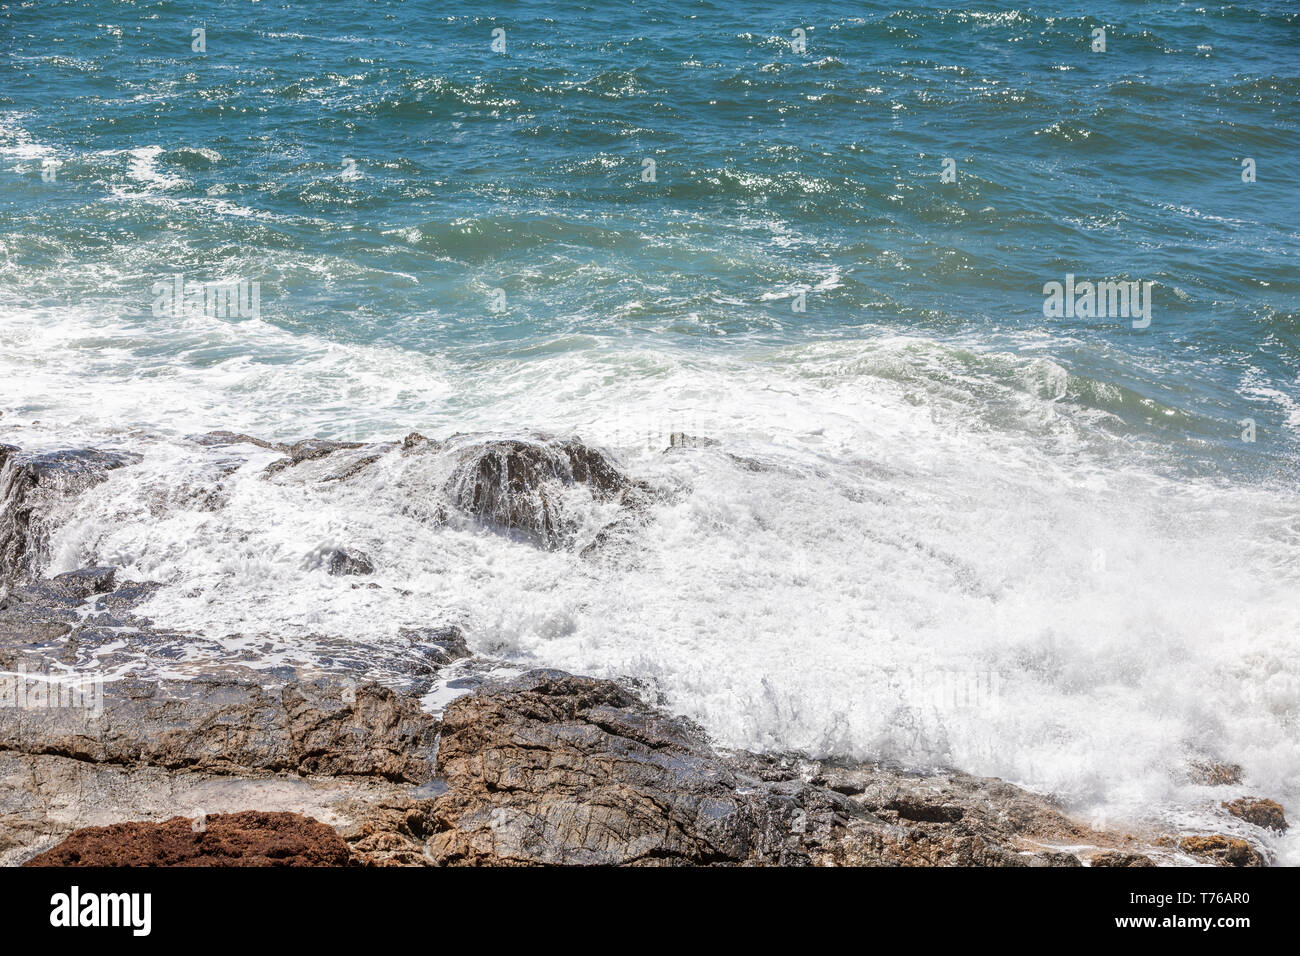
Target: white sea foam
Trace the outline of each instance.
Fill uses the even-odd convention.
[[[982,355],[905,337],[711,353],[587,348],[463,367],[396,349],[332,345],[255,321],[233,328],[202,316],[173,330],[170,355],[142,361],[152,337],[128,320],[82,314],[20,313],[6,326],[0,361],[7,374],[26,362],[21,396],[5,393],[9,442],[124,441],[146,456],[81,499],[54,540],[53,572],[94,560],[121,565],[125,576],[168,584],[143,610],[163,626],[200,631],[210,640],[192,656],[257,652],[265,664],[310,662],[325,634],[380,662],[401,650],[398,628],[452,622],[464,626],[472,648],[511,667],[545,666],[642,680],[728,745],[953,765],[1060,794],[1081,810],[1110,819],[1201,813],[1220,797],[1183,779],[1188,759],[1204,756],[1242,764],[1250,788],[1299,812],[1300,618],[1300,523],[1292,496],[1269,488],[1165,477],[1134,449],[1095,443],[1060,403],[1062,367],[1041,355]],[[570,431],[615,450],[628,470],[670,492],[634,536],[589,559],[568,548],[548,552],[474,526],[436,527],[423,509],[445,476],[429,463],[391,454],[349,481],[264,480],[261,469],[276,455],[247,446],[205,450],[181,436],[219,426],[284,440],[319,434],[368,439],[486,429]],[[376,563],[375,588],[305,570],[306,556],[322,545],[358,547]],[[672,430],[708,435],[720,445],[663,452]],[[1300,863],[1292,842],[1277,840],[1282,859]]]

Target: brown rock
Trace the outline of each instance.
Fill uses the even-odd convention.
[[[1193,781],[1205,785],[1218,786],[1239,784],[1241,780],[1242,768],[1238,765],[1206,760],[1190,762],[1189,769]]]
[[[1222,835],[1185,837],[1178,842],[1180,848],[1191,855],[1203,857],[1218,865],[1243,867],[1265,866],[1266,862],[1262,854],[1247,841]]]
[[[430,854],[441,863],[489,865],[790,862],[803,854],[791,826],[798,808],[794,799],[782,800],[763,789],[754,792],[710,749],[697,728],[646,707],[616,684],[549,671],[536,671],[509,683],[456,700],[444,715],[438,766],[451,789],[434,804]]]
[[[767,864],[1078,866],[1078,857],[1034,842],[1096,837],[1068,820],[1046,801],[999,781],[956,774],[904,774],[869,765],[831,767],[811,761],[715,751],[696,726],[648,706],[618,684],[551,671],[536,671],[454,701],[444,715],[438,766],[449,790],[434,800],[427,815],[429,859],[451,865],[614,864],[754,865]]]
[[[1090,865],[1094,867],[1152,867],[1156,865],[1147,855],[1111,850],[1098,853],[1090,858]]]
[[[196,833],[196,821],[177,816],[163,823],[134,822],[79,829],[57,846],[27,861],[26,866],[343,866],[351,862],[351,852],[334,828],[295,813],[247,811],[206,817]]]
[[[418,783],[429,780],[437,720],[422,712],[416,699],[377,685],[326,679],[292,683],[276,691],[245,680],[216,677],[154,682],[127,679],[103,685],[101,715],[88,708],[0,708],[0,750],[64,756],[91,762],[196,770],[217,774],[288,772],[292,773],[369,776]]]
[[[1222,805],[1231,814],[1258,826],[1284,832],[1288,827],[1282,806],[1270,799],[1243,797],[1229,803],[1225,801]]]

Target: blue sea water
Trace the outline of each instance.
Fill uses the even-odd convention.
[[[162,2],[0,3],[0,438],[20,445],[79,437],[151,448],[160,472],[189,467],[184,435],[217,427],[287,440],[312,435],[366,440],[483,429],[574,431],[615,451],[629,467],[694,488],[687,502],[665,510],[633,568],[593,569],[572,555],[534,555],[492,538],[401,541],[379,497],[322,502],[318,528],[275,531],[302,502],[236,502],[223,529],[183,514],[128,521],[141,487],[115,486],[70,525],[59,562],[104,558],[175,585],[160,614],[214,632],[237,626],[259,587],[284,587],[318,538],[366,538],[417,603],[322,590],[269,613],[287,636],[318,630],[323,607],[343,631],[452,611],[483,654],[645,679],[729,744],[954,762],[1113,809],[1197,803],[1171,770],[1191,751],[1235,760],[1285,802],[1300,792],[1299,514],[1295,504],[1300,433],[1300,12],[1283,0],[1230,3],[682,3]],[[1152,283],[1149,326],[1121,316],[1045,317],[1044,285],[1067,277]],[[160,315],[156,284],[257,282],[257,315]],[[775,469],[748,473],[719,458],[665,465],[660,453],[673,430],[710,435]],[[997,712],[932,696],[936,676],[1004,688]]]

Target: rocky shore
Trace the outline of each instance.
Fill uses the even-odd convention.
[[[0,863],[7,865],[815,865],[1142,866],[1185,863],[1259,866],[1271,862],[1262,835],[1287,826],[1281,806],[1246,792],[1231,767],[1215,763],[1194,770],[1221,794],[1222,832],[1094,829],[1073,818],[1054,800],[988,777],[720,750],[699,727],[648,702],[636,685],[544,670],[480,684],[431,714],[421,698],[446,667],[475,662],[458,628],[441,624],[405,631],[399,680],[376,684],[341,654],[331,669],[258,668],[252,660],[188,666],[185,654],[203,635],[167,630],[135,612],[160,583],[121,580],[112,566],[96,565],[52,576],[42,574],[56,507],[137,460],[126,453],[81,448],[34,454],[0,445],[0,667],[11,676],[0,709]],[[437,455],[447,465],[442,497],[421,511],[431,522],[478,521],[542,549],[569,547],[593,554],[615,536],[635,533],[646,503],[663,492],[630,478],[610,458],[574,439],[423,438],[371,445],[318,441],[279,445],[232,433],[210,433],[194,440],[215,448],[244,443],[283,454],[264,471],[268,483],[304,469],[311,481],[347,481],[389,455]],[[52,674],[69,681],[132,659],[172,660],[188,679],[116,675],[73,706],[49,706]],[[318,556],[317,571],[366,579],[375,569],[365,553],[338,549]],[[608,519],[593,534],[572,519],[573,494],[598,502]],[[705,444],[674,435],[675,453]]]

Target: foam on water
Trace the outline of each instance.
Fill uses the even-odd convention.
[[[403,651],[399,628],[458,622],[474,650],[513,667],[554,666],[590,674],[634,677],[731,746],[896,760],[909,766],[947,764],[1059,793],[1078,807],[1122,817],[1192,808],[1210,797],[1182,780],[1188,759],[1206,756],[1242,764],[1252,785],[1294,807],[1300,773],[1300,653],[1291,639],[1300,627],[1300,518],[1290,492],[1265,485],[1169,477],[1152,466],[1153,454],[1096,431],[1084,410],[1061,403],[1061,368],[1044,357],[986,354],[960,363],[940,344],[907,338],[831,342],[726,355],[591,347],[478,364],[469,384],[436,361],[367,347],[330,347],[253,324],[239,334],[285,362],[265,365],[240,356],[118,377],[60,363],[59,342],[78,342],[66,320],[49,339],[48,365],[30,379],[51,430],[29,425],[6,436],[22,445],[67,438],[72,423],[85,438],[129,443],[146,458],[85,495],[56,534],[50,572],[96,562],[122,565],[126,577],[166,582],[143,611],[160,625],[202,634],[181,662],[137,661],[147,671],[224,659],[331,666],[343,659],[367,661],[378,678]],[[315,434],[325,419],[348,438],[395,439],[411,426],[439,438],[453,431],[555,429],[613,449],[627,469],[667,492],[635,535],[585,559],[577,546],[550,551],[465,523],[440,526],[428,519],[447,473],[435,460],[389,455],[351,480],[319,483],[313,462],[266,481],[261,471],[278,455],[249,446],[200,448],[182,434],[222,425],[284,440]],[[322,546],[358,547],[375,561],[374,588],[309,570],[309,555]],[[108,364],[133,333],[128,326],[97,325],[97,360]],[[664,451],[673,429],[716,438],[720,445]],[[124,433],[122,422],[159,420],[164,407],[169,429]],[[75,386],[92,372],[102,401],[85,403]],[[219,351],[202,319],[187,333]],[[23,339],[20,353],[33,354],[41,340]]]
[[[114,671],[182,672],[221,661],[363,669],[390,680],[410,648],[400,628],[455,623],[500,673],[540,664],[637,680],[730,745],[958,766],[1059,793],[1083,812],[1195,822],[1219,797],[1183,781],[1187,760],[1204,756],[1242,764],[1250,787],[1300,814],[1297,456],[1299,452],[1296,194],[1283,170],[1295,140],[1294,12],[1273,0],[1159,11],[1103,0],[1085,16],[956,10],[944,4],[807,7],[808,55],[790,48],[790,10],[778,3],[657,15],[550,0],[443,17],[343,0],[327,6],[249,7],[206,56],[190,56],[185,10],[122,6],[119,26],[87,24],[74,7],[0,9],[8,65],[0,113],[0,439],[31,449],[114,444],[143,454],[63,514],[47,571],[99,561],[165,584],[144,609],[161,627],[189,631],[146,659],[112,658]],[[662,491],[640,527],[584,558],[579,551],[608,515],[577,497],[578,539],[549,552],[462,521],[435,522],[450,462],[435,455],[388,455],[346,481],[320,482],[317,462],[264,478],[272,454],[251,445],[204,447],[185,437],[214,428],[276,439],[395,440],[411,431],[580,434]],[[1154,281],[1157,313],[1148,330],[1114,319],[1043,320],[1042,284],[1068,274]],[[241,320],[151,315],[152,285],[178,274],[193,282],[258,281],[263,315]],[[311,556],[333,545],[365,550],[378,569],[367,579],[327,577]],[[1089,52],[1095,18],[1123,58]],[[508,56],[487,44],[498,18],[510,25]],[[674,431],[718,440],[664,452]],[[1238,156],[1259,159],[1258,181],[1243,183]],[[457,689],[448,681],[426,699],[437,708]],[[942,184],[940,160],[952,156],[960,176]],[[642,158],[658,158],[658,179],[641,180]],[[1258,442],[1240,441],[1243,418],[1258,424]]]

